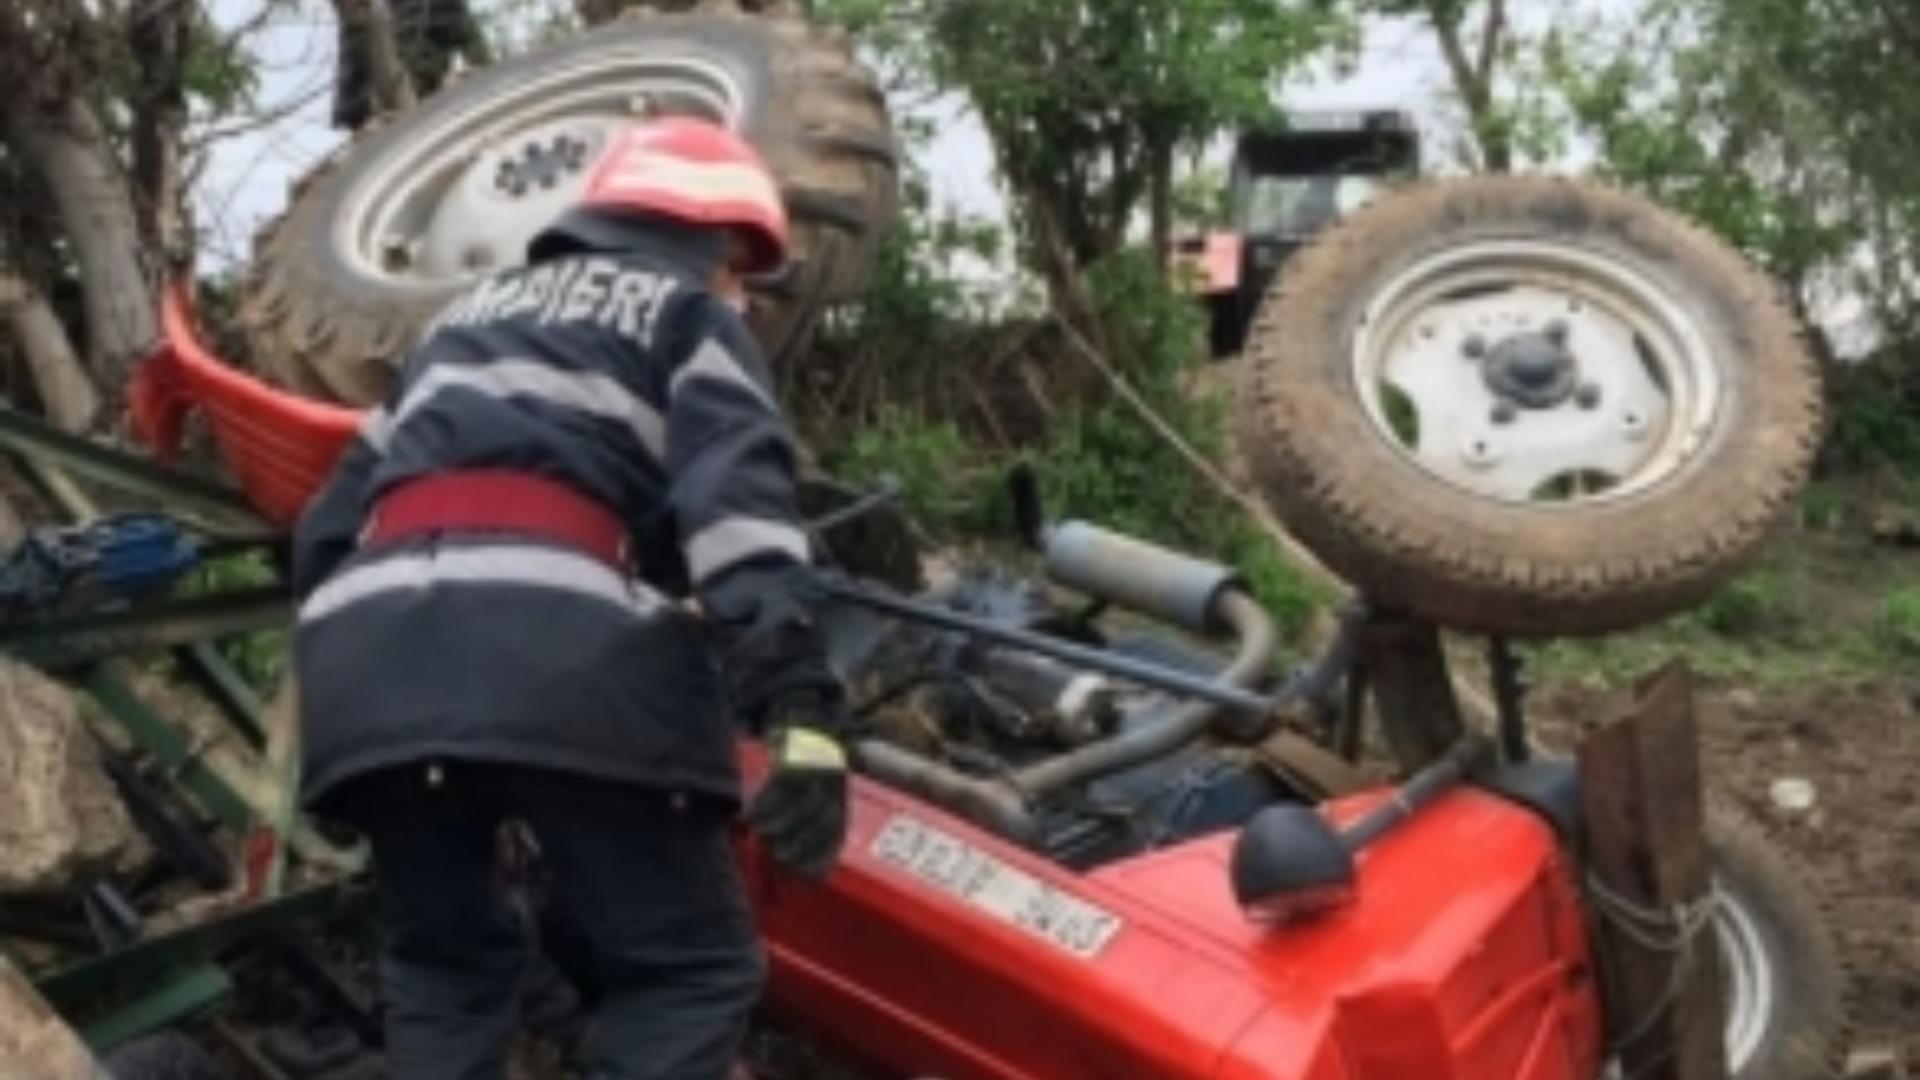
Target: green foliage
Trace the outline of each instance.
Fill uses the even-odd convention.
[[[854,433],[833,459],[833,472],[845,480],[868,486],[890,475],[902,484],[906,508],[934,537],[950,540],[986,531],[991,521],[1000,472],[990,455],[973,443],[951,422],[926,420],[891,407],[878,420]]]
[[[235,636],[220,642],[219,651],[249,684],[264,695],[281,680],[287,669],[290,635],[286,630],[270,630]],[[261,554],[250,553],[212,560],[202,565],[186,583],[184,590],[192,595],[274,585],[279,577]]]
[[[1073,0],[820,0],[818,13],[863,32],[869,42],[938,90],[965,93],[993,139],[1002,176],[1017,199],[1016,211],[1031,228],[1041,218],[1058,233],[1076,265],[1085,266],[1121,249],[1143,203],[1164,223],[1173,215],[1173,159],[1179,148],[1200,146],[1224,129],[1274,119],[1273,92],[1281,76],[1302,60],[1333,44],[1351,41],[1352,25],[1321,0],[1106,0],[1096,5]],[[1040,247],[1028,253],[1034,265],[1045,268],[1052,255]]]
[[[220,34],[204,17],[194,19],[189,29],[187,49],[182,59],[181,79],[183,91],[204,103],[217,115],[232,112],[250,103],[259,85],[258,66],[239,38]]]
[[[1882,645],[1906,659],[1920,658],[1920,585],[1908,585],[1888,593],[1880,603],[1874,627],[1875,634]]]
[[[1864,300],[1881,323],[1903,336],[1920,329],[1920,253],[1910,241],[1920,230],[1920,145],[1910,135],[1920,124],[1920,92],[1906,75],[1911,49],[1888,47],[1888,41],[1920,42],[1920,8],[1861,0],[1645,0],[1624,22],[1558,28],[1543,46],[1539,77],[1561,93],[1573,126],[1599,145],[1597,172],[1668,202],[1724,236],[1807,298],[1815,283],[1841,287]]]
[[[1801,529],[1812,532],[1836,532],[1845,527],[1849,512],[1847,496],[1829,482],[1816,481],[1810,484],[1801,495],[1797,518]]]
[[[1789,581],[1778,569],[1761,568],[1733,580],[1713,595],[1690,616],[1711,632],[1730,638],[1753,637],[1768,634],[1780,635],[1792,629],[1795,609]]]
[[[1829,448],[1840,464],[1852,467],[1890,466],[1910,477],[1920,478],[1920,380],[1910,357],[1890,352],[1850,367],[1836,377],[1833,395],[1834,419]]]
[[[1172,445],[1123,402],[1109,398],[1061,419],[1037,461],[1049,507],[1054,514],[1076,516],[1221,561],[1242,571],[1254,592],[1290,633],[1302,629],[1321,597],[1236,505],[1210,487]],[[1090,268],[1089,287],[1115,351],[1131,359],[1132,384],[1151,409],[1201,455],[1218,462],[1226,447],[1223,402],[1196,394],[1185,377],[1196,359],[1204,357],[1202,316],[1191,300],[1168,289],[1142,252],[1125,252]]]

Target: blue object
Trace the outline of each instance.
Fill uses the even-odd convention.
[[[160,514],[128,514],[81,527],[34,529],[0,564],[0,608],[9,618],[49,611],[80,595],[97,600],[129,598],[167,588],[201,563],[199,549],[174,520]]]

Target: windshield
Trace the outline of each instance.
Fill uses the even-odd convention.
[[[1362,175],[1266,176],[1247,179],[1242,195],[1242,204],[1238,207],[1242,231],[1250,235],[1275,234],[1285,236],[1305,236],[1376,198],[1386,187],[1385,177]]]

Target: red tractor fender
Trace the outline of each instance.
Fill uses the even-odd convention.
[[[1083,1080],[1106,1077],[1196,1080],[1593,1080],[1602,1056],[1601,1010],[1582,907],[1568,860],[1546,823],[1504,799],[1471,789],[1447,795],[1361,855],[1356,901],[1326,917],[1285,928],[1252,923],[1235,904],[1228,878],[1231,834],[1193,841],[1081,874],[1057,865],[912,797],[864,780],[855,780],[850,837],[840,866],[823,886],[781,876],[750,840],[743,843],[744,865],[772,961],[771,1000],[775,1008],[855,1058],[894,1072],[953,1080]],[[1332,806],[1330,817],[1347,821],[1386,796],[1377,792]],[[746,772],[758,773],[758,752],[747,750]]]
[[[134,433],[162,461],[176,455],[185,438],[187,422],[196,411],[205,416],[218,451],[245,496],[269,524],[289,528],[313,494],[319,490],[362,422],[364,411],[323,402],[280,389],[216,358],[196,333],[189,283],[175,280],[163,290],[161,309],[162,338],[137,369],[128,392]]]

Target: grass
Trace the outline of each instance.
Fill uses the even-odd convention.
[[[1697,672],[1709,678],[1743,682],[1764,690],[1805,684],[1848,685],[1911,676],[1920,657],[1920,552],[1874,544],[1861,529],[1840,527],[1847,515],[1840,495],[1818,487],[1809,493],[1796,524],[1777,537],[1752,569],[1733,579],[1697,608],[1654,625],[1603,638],[1557,640],[1527,647],[1532,673],[1542,681],[1582,681],[1614,686],[1626,684],[1676,657],[1684,657]]]

